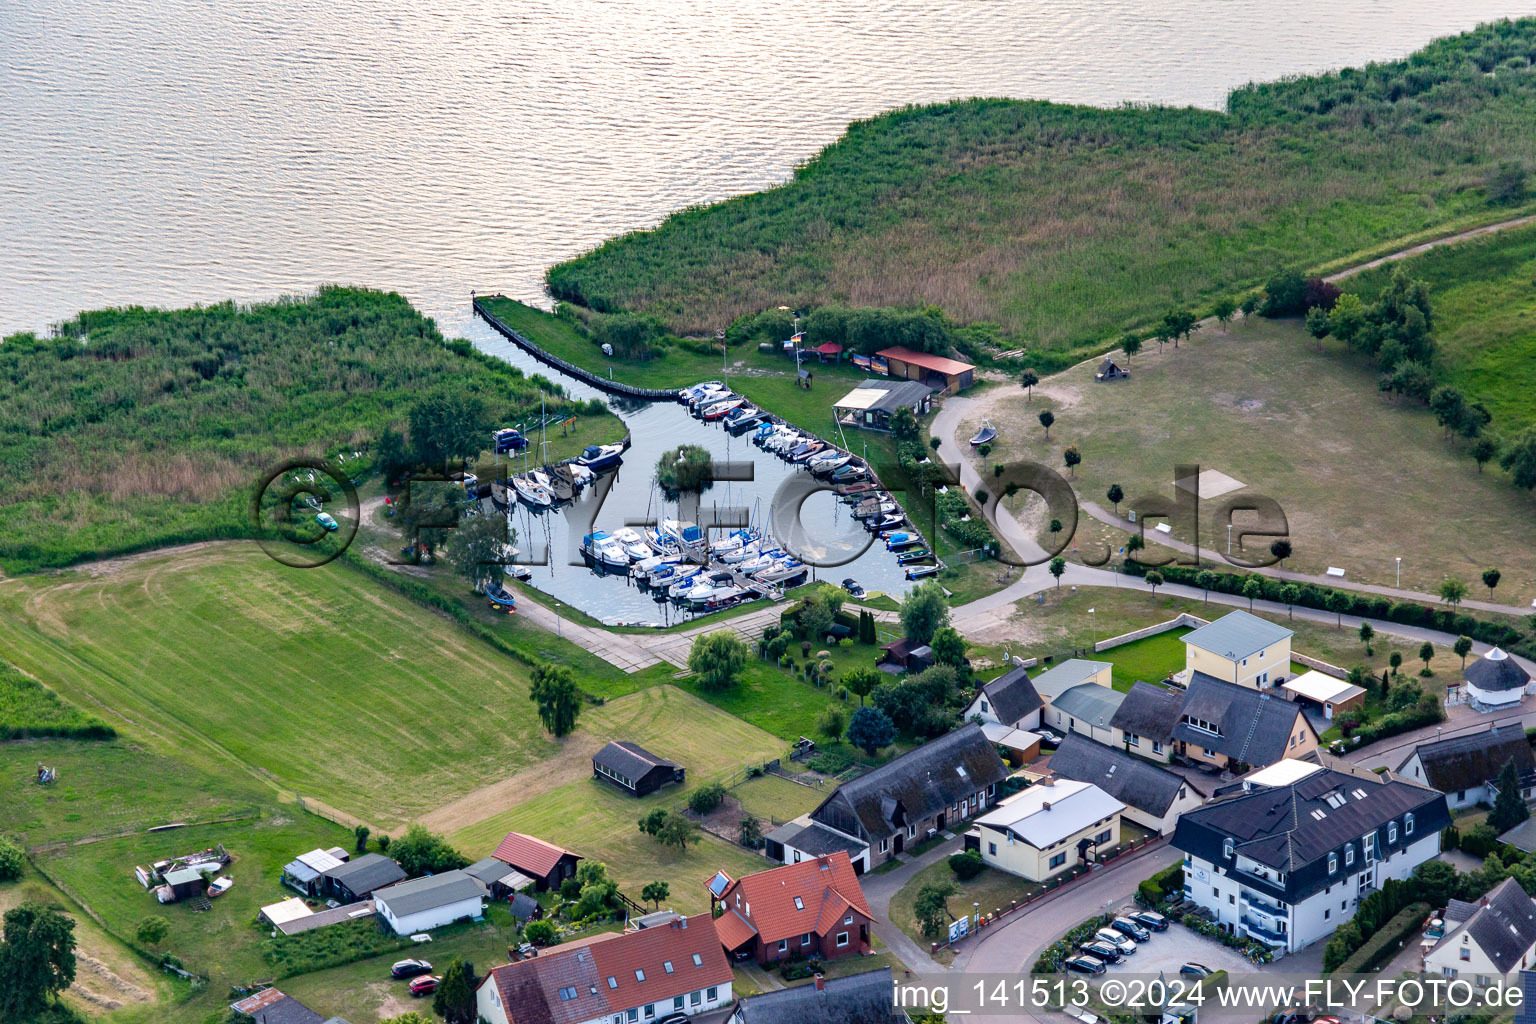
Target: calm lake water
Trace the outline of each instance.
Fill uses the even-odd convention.
[[[775,0],[515,0],[282,0],[13,0],[0,4],[0,332],[42,328],[84,307],[261,299],[339,281],[399,290],[453,333],[472,333],[465,299],[471,287],[539,300],[543,268],[623,230],[653,225],[670,210],[778,183],[853,120],[905,103],[987,94],[1114,105],[1123,100],[1218,107],[1233,84],[1402,55],[1429,40],[1498,17],[1533,11],[1532,0],[1162,0]]]

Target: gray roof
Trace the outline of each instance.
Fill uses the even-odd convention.
[[[819,823],[813,821],[805,824],[790,822],[770,832],[764,837],[814,856],[824,856],[840,851],[847,853],[852,857],[858,855],[862,849],[862,844]]]
[[[874,841],[891,836],[898,829],[895,819],[899,810],[902,822],[919,820],[935,814],[1007,778],[1008,770],[978,724],[968,723],[848,782],[824,800],[810,816],[838,830]]]
[[[515,893],[510,902],[511,912],[517,920],[526,922],[533,919],[538,915],[540,905],[537,900],[525,893]]]
[[[1124,697],[1123,693],[1096,683],[1082,683],[1065,691],[1053,700],[1053,708],[1078,720],[1086,722],[1096,728],[1108,728]]]
[[[1013,725],[1043,706],[1043,702],[1023,667],[1017,667],[985,683],[982,688],[997,718],[1005,724]]]
[[[516,870],[505,863],[493,857],[486,857],[462,869],[468,874],[489,886]]]
[[[258,1024],[328,1024],[325,1018],[298,1000],[274,989],[267,989],[255,995],[231,1004],[245,1012]]]
[[[1439,791],[1449,793],[1480,787],[1496,779],[1506,764],[1513,760],[1522,779],[1530,779],[1536,772],[1536,759],[1519,723],[1515,722],[1503,728],[1493,727],[1473,733],[1419,744],[1397,768],[1400,772],[1415,755],[1419,756],[1426,782]]]
[[[592,757],[594,762],[618,772],[631,780],[638,780],[651,770],[659,766],[675,769],[681,766],[669,760],[651,753],[633,742],[622,741],[611,741]]]
[[[324,875],[356,894],[365,895],[385,886],[389,886],[406,878],[406,872],[392,859],[377,853],[369,853],[326,871]]]
[[[1507,878],[1486,896],[1487,906],[1482,906],[1460,929],[1444,938],[1446,943],[1459,942],[1461,933],[1466,932],[1489,957],[1501,973],[1506,973],[1522,965],[1523,958],[1536,944],[1536,905],[1513,878]]]
[[[1300,705],[1279,696],[1220,680],[1201,672],[1194,672],[1181,708],[1181,717],[1200,720],[1218,725],[1219,734],[1213,734],[1182,721],[1173,730],[1174,738],[1215,751],[1236,761],[1259,767],[1275,763],[1285,756],[1298,719],[1305,721]]]
[[[1107,667],[1112,667],[1109,663],[1072,658],[1064,661],[1034,678],[1032,684],[1037,693],[1046,701],[1050,701],[1068,689],[1086,681],[1098,672]]]
[[[1076,733],[1069,733],[1050,759],[1050,768],[1058,776],[1095,785],[1123,803],[1157,817],[1163,817],[1186,784],[1181,776],[1146,762],[1120,749],[1103,744]]]
[[[890,967],[837,978],[826,978],[820,991],[814,983],[787,988],[742,998],[740,1006],[744,1024],[891,1024],[904,1018],[893,1008],[891,995],[893,982]]]
[[[1110,724],[1126,732],[1161,742],[1169,741],[1180,718],[1184,693],[1138,680],[1125,695]]]
[[[163,877],[166,884],[174,886],[203,881],[203,875],[196,867],[184,867],[165,873]]]
[[[1238,661],[1293,636],[1293,631],[1245,611],[1237,610],[1184,636],[1183,641],[1222,657]]]
[[[1464,677],[1468,683],[1484,691],[1509,691],[1523,688],[1532,678],[1506,653],[1498,648],[1494,648],[1468,665],[1464,671]]]
[[[878,401],[869,405],[866,409],[893,412],[899,408],[912,408],[935,390],[930,387],[917,381],[882,378],[880,379],[867,379],[856,386],[860,389],[868,388],[885,390],[886,394]]]
[[[388,907],[394,917],[398,918],[445,906],[475,897],[485,897],[486,890],[483,884],[462,870],[453,870],[440,874],[427,876],[399,883],[374,893],[375,904]]]

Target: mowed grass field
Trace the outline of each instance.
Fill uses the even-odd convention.
[[[259,777],[283,792],[309,796],[379,826],[396,827],[452,797],[550,757],[559,746],[546,738],[528,698],[527,667],[462,634],[447,621],[381,589],[338,563],[312,571],[279,566],[250,544],[229,544],[168,552],[48,578],[11,579],[0,585],[0,642],[16,663],[89,713],[210,775]]]
[[[1497,596],[1506,603],[1527,604],[1536,594],[1536,496],[1516,489],[1501,471],[1478,472],[1473,460],[1447,443],[1427,408],[1405,400],[1395,403],[1377,392],[1375,370],[1330,339],[1319,346],[1297,323],[1254,319],[1223,330],[1210,325],[1179,348],[1150,346],[1132,360],[1132,379],[1108,384],[1094,382],[1092,360],[1049,378],[1029,402],[1018,387],[982,392],[978,409],[961,423],[958,434],[968,436],[985,415],[1001,433],[981,471],[988,476],[993,463],[1031,459],[1066,474],[1063,449],[1076,444],[1083,460],[1071,482],[1081,502],[1095,502],[1109,512],[1106,490],[1117,482],[1127,494],[1121,513],[1149,494],[1173,501],[1175,466],[1188,463],[1227,474],[1247,486],[1202,504],[1202,547],[1216,558],[1225,550],[1225,527],[1218,522],[1218,506],[1229,497],[1263,494],[1281,503],[1295,551],[1285,568],[1321,576],[1329,565],[1342,567],[1355,582],[1393,585],[1396,556],[1402,556],[1402,587],[1434,594],[1447,574],[1466,580],[1477,597],[1480,570],[1497,565],[1505,574]],[[1082,511],[1078,539],[1085,554],[1102,536],[1117,549],[1127,538],[1122,531],[1101,529]],[[1057,418],[1047,441],[1036,416],[1048,408]]]

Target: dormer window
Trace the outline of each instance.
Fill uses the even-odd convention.
[[[1223,857],[1230,860],[1234,854],[1234,840],[1231,838],[1225,838],[1223,844]]]
[[[1404,830],[1406,835],[1412,835],[1414,830],[1414,814],[1410,812],[1405,814],[1404,821]]]
[[[1397,842],[1398,836],[1398,827],[1396,822],[1391,822],[1388,827],[1388,842],[1393,843]]]
[[[1345,865],[1348,866],[1352,865],[1354,861],[1354,851],[1352,846],[1346,846],[1344,852]]]
[[[1328,855],[1328,873],[1331,875],[1337,873],[1338,864],[1337,853],[1330,851]]]

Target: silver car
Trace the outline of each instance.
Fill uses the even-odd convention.
[[[1097,929],[1096,938],[1116,947],[1122,954],[1127,956],[1135,953],[1138,947],[1135,940],[1108,927]]]

